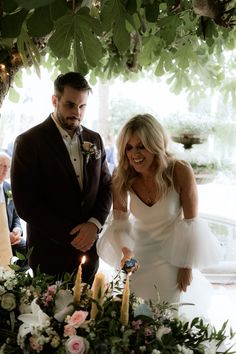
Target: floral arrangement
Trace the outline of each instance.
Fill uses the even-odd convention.
[[[233,353],[228,349],[222,349],[222,345],[233,337],[233,333],[226,335],[226,322],[218,332],[217,330],[199,318],[195,318],[191,323],[177,317],[173,307],[169,304],[149,301],[148,303],[128,292],[128,275],[124,288],[121,278],[108,284],[99,282],[96,291],[94,285],[92,289],[87,284],[79,283],[79,297],[75,295],[75,287],[71,275],[66,274],[62,281],[54,283],[53,278],[46,275],[38,273],[33,277],[29,274],[0,268],[0,354],[31,354],[35,353],[78,354],[121,354],[125,353],[134,354],[148,353],[153,354],[183,353],[187,354],[196,353]],[[76,279],[81,278],[81,268],[77,275]],[[122,316],[122,310],[127,311],[126,317]],[[124,296],[127,289],[128,298]],[[124,304],[124,299],[129,302]]]

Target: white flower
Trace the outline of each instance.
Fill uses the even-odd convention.
[[[206,341],[202,342],[204,349],[204,354],[215,354],[217,351],[217,342],[214,340],[210,341]],[[219,349],[218,350],[219,352]]]
[[[66,290],[60,289],[56,296],[55,303],[55,313],[54,318],[60,322],[63,322],[67,315],[71,315],[73,313],[74,307],[72,303],[73,303],[73,296],[70,290]]]
[[[83,154],[86,155],[86,163],[88,162],[91,155],[94,155],[95,157],[95,159],[97,159],[101,158],[101,150],[97,148],[97,146],[95,144],[88,141],[83,141],[82,146],[81,144],[81,149]]]
[[[6,310],[11,311],[16,307],[16,299],[14,294],[10,293],[6,293],[2,295],[1,302],[1,307]]]
[[[32,312],[31,314],[23,314],[19,316],[18,315],[18,319],[22,321],[23,323],[19,328],[18,336],[17,340],[19,345],[20,342],[21,344],[21,339],[23,339],[27,334],[31,333],[36,329],[41,330],[50,326],[50,319],[48,315],[42,311],[38,304],[36,303],[36,299],[34,299],[31,304],[31,308]]]
[[[27,314],[31,313],[31,305],[27,298],[28,297],[23,296],[20,300],[19,308],[20,314]]]
[[[5,287],[1,285],[0,286],[0,296],[6,292]]]
[[[8,279],[9,278],[15,277],[14,276],[15,273],[14,270],[6,268],[2,266],[0,266],[0,281],[4,281]]]
[[[162,327],[159,328],[156,334],[156,338],[161,341],[162,336],[165,334],[167,334],[171,332],[171,329],[167,327],[162,326]]]

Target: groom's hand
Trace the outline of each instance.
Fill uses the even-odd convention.
[[[74,239],[72,240],[71,245],[77,249],[83,252],[87,252],[93,245],[96,239],[97,235],[98,228],[97,227],[94,223],[90,222],[86,222],[78,225],[74,228],[71,230],[70,235],[75,235]]]
[[[191,284],[192,280],[192,269],[184,268],[179,268],[177,278],[178,287],[180,291],[182,291],[186,292],[188,286]]]

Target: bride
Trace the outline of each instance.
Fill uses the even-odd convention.
[[[171,303],[177,303],[183,300],[180,295],[187,291],[197,272],[192,269],[200,269],[217,263],[221,256],[221,249],[216,239],[210,231],[206,223],[198,217],[198,199],[196,183],[191,166],[186,162],[175,158],[167,149],[168,140],[164,129],[156,119],[149,114],[135,116],[124,125],[118,137],[118,165],[113,175],[113,216],[112,221],[98,241],[97,250],[100,257],[107,263],[116,268],[123,267],[124,263],[132,258],[138,259],[138,266],[133,269],[134,273],[131,278],[131,290],[144,299],[158,299]]]

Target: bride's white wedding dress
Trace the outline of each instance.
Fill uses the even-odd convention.
[[[119,268],[121,257],[122,259],[121,247],[126,246],[133,250],[136,258],[140,263],[140,269],[132,275],[130,281],[131,285],[131,289],[136,295],[146,299],[157,299],[158,293],[161,301],[167,301],[171,303],[190,301],[199,303],[199,294],[194,296],[195,291],[198,287],[200,293],[204,293],[204,290],[210,289],[210,285],[200,273],[201,272],[193,271],[193,283],[188,289],[186,296],[178,290],[177,281],[178,267],[187,267],[195,269],[200,269],[217,263],[221,258],[222,253],[221,248],[217,240],[203,220],[198,217],[190,220],[186,220],[182,218],[182,210],[178,194],[173,188],[165,198],[158,200],[154,205],[150,206],[146,205],[135,193],[130,192],[130,214],[124,213],[116,219],[114,218],[105,230],[98,242],[97,247],[99,256],[106,262],[114,267]],[[193,292],[193,296],[187,296]]]

